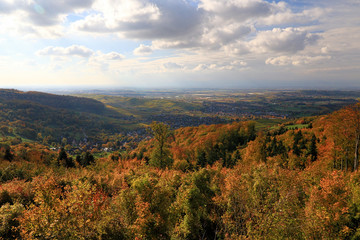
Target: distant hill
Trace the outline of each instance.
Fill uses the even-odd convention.
[[[98,114],[102,114],[105,110],[105,105],[98,101],[93,99],[81,97],[58,95],[32,91],[33,92],[24,92],[16,90],[10,89],[0,89],[0,99],[7,100],[22,100],[34,102],[39,104],[56,108],[60,108],[70,110],[82,112],[86,112]]]
[[[55,142],[59,142],[64,138],[68,138],[69,141],[96,141],[97,137],[102,134],[112,134],[122,130],[122,124],[124,121],[122,115],[114,112],[106,108],[104,104],[96,100],[81,97],[65,96],[36,92],[25,92],[14,90],[0,89],[0,136],[20,137],[32,140],[41,140],[46,139],[47,143]]]

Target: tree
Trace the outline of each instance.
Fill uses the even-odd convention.
[[[299,148],[299,144],[301,145],[301,141],[303,140],[303,136],[301,130],[299,130],[294,136],[294,138],[293,151],[295,155],[300,156],[301,152],[301,148],[303,147],[300,146]]]
[[[340,155],[346,155],[341,159],[345,158],[345,167],[347,170],[348,160],[350,163],[352,158],[353,160],[352,162],[354,171],[358,169],[359,161],[359,155],[360,133],[360,103],[347,107],[333,114],[332,119],[334,127],[333,128],[334,141],[337,146],[339,150]],[[341,170],[343,163],[343,159],[341,162]],[[350,153],[353,153],[353,157],[351,157]]]
[[[189,182],[185,181],[178,190],[177,198],[174,204],[174,214],[176,220],[176,224],[172,234],[171,239],[217,239],[217,224],[214,218],[211,217],[214,210],[214,203],[213,198],[215,195],[212,184],[213,173],[206,169],[202,169],[193,173]]]
[[[47,180],[43,179],[36,179],[37,183],[35,191],[34,203],[30,204],[19,218],[20,226],[21,239],[79,239],[83,240],[88,239],[100,239],[104,226],[102,223],[107,207],[107,196],[99,190],[97,186],[92,184],[89,180],[76,180],[62,187],[55,179],[51,178]]]
[[[201,150],[198,150],[197,152],[197,156],[196,154],[197,158],[196,165],[202,168],[206,166],[207,164],[206,154],[205,151]]]
[[[350,190],[347,184],[347,179],[345,174],[339,171],[334,171],[321,179],[319,186],[314,186],[311,191],[310,195],[305,207],[305,222],[304,231],[305,239],[348,239],[349,229],[347,226],[350,222],[349,209]]]
[[[64,148],[61,148],[58,155],[58,163],[60,164],[61,161],[66,161],[68,157],[66,152]]]
[[[13,155],[10,150],[10,147],[8,147],[7,149],[6,147],[4,158],[5,160],[12,161],[14,156]]]
[[[61,148],[61,149],[58,156],[58,164],[63,164],[64,166],[68,168],[76,166],[75,165],[72,157],[68,157],[66,152],[64,148]]]
[[[22,212],[24,211],[24,207],[22,204],[18,203],[13,204],[6,203],[0,207],[0,239],[20,239],[19,228],[18,229],[19,225],[18,217],[21,216]]]
[[[78,155],[76,157],[76,162],[78,162],[81,166],[85,167],[93,163],[94,163],[95,160],[93,155],[88,151],[86,151],[86,152],[81,155],[82,156]]]
[[[354,127],[355,141],[355,147],[354,152],[355,150],[354,157],[354,170],[357,170],[359,163],[359,150],[360,132],[360,103],[358,103],[349,107],[348,108],[348,109],[351,115],[352,121]]]
[[[311,156],[311,161],[313,162],[317,160],[317,156],[318,154],[316,144],[317,139],[315,135],[313,133],[311,140],[308,150],[307,154]]]
[[[163,123],[153,122],[150,127],[152,127],[151,128],[150,132],[153,134],[155,142],[155,147],[151,155],[150,164],[156,167],[164,168],[172,166],[173,160],[170,155],[169,147],[167,142],[169,137],[172,136],[169,125]]]

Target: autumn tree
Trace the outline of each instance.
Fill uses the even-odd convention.
[[[12,204],[6,203],[0,207],[0,239],[19,239],[20,235],[18,229],[19,225],[19,221],[16,219],[21,215],[24,210],[24,206],[22,204],[18,203]]]
[[[173,160],[170,153],[168,144],[167,142],[169,138],[172,134],[172,131],[170,130],[170,126],[166,124],[158,122],[153,122],[150,127],[151,127],[150,133],[151,132],[153,134],[155,147],[151,155],[150,163],[151,165],[156,167],[163,168],[169,167],[173,164]]]
[[[328,174],[325,178],[321,179],[319,186],[313,186],[308,202],[306,203],[305,212],[306,217],[304,229],[305,239],[345,239],[350,233],[347,225],[350,223],[349,214],[349,208],[348,204],[350,196],[349,188],[346,183],[345,173],[335,171]]]
[[[353,170],[357,170],[359,163],[359,152],[360,130],[360,103],[347,107],[339,111],[332,115],[331,121],[333,125],[333,136],[336,147],[340,149],[339,152],[341,160],[341,169],[343,169],[343,162],[345,158],[345,169],[347,169],[349,161],[353,166]]]
[[[104,226],[103,221],[107,205],[106,196],[87,180],[76,180],[67,185],[61,186],[57,179],[51,178],[46,180],[41,178],[35,180],[36,182],[34,203],[27,208],[19,219],[22,239],[100,239]]]
[[[347,108],[348,112],[349,112],[354,129],[355,141],[354,146],[355,144],[354,155],[354,170],[356,170],[358,169],[359,161],[359,150],[360,132],[360,103],[358,103],[356,104],[351,106]]]

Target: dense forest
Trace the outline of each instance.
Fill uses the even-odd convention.
[[[37,98],[29,103],[25,95],[23,100],[2,100],[0,160],[0,239],[360,239],[360,176],[359,171],[360,105],[356,104],[327,115],[301,118],[267,128],[257,128],[255,122],[247,121],[173,129],[169,125],[159,122],[154,122],[148,126],[147,137],[139,143],[131,142],[128,138],[124,148],[114,148],[121,145],[121,136],[105,134],[115,130],[111,127],[106,131],[99,127],[102,137],[108,140],[100,148],[115,149],[99,156],[100,147],[91,150],[85,145],[77,145],[76,151],[61,133],[63,127],[86,123],[96,137],[98,119],[87,118],[93,114],[92,109],[81,115],[72,105],[62,105],[62,113],[51,102],[46,105]],[[71,98],[75,105],[83,103],[94,104],[102,111],[99,103],[82,99]],[[52,136],[64,137],[62,142],[56,144],[56,148],[50,143]],[[26,118],[37,119],[32,127],[27,125]],[[22,139],[25,131],[29,131],[27,140]],[[12,108],[12,113],[3,110]],[[50,141],[43,139],[50,135]]]

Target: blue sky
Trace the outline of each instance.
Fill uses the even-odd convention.
[[[333,0],[302,1],[298,0],[276,1],[254,0],[71,0],[56,1],[42,0],[2,0],[0,6],[0,87],[20,88],[25,86],[35,88],[60,86],[65,87],[107,88],[136,87],[165,87],[260,88],[274,87],[279,88],[360,88],[360,2],[356,0],[337,1]]]

